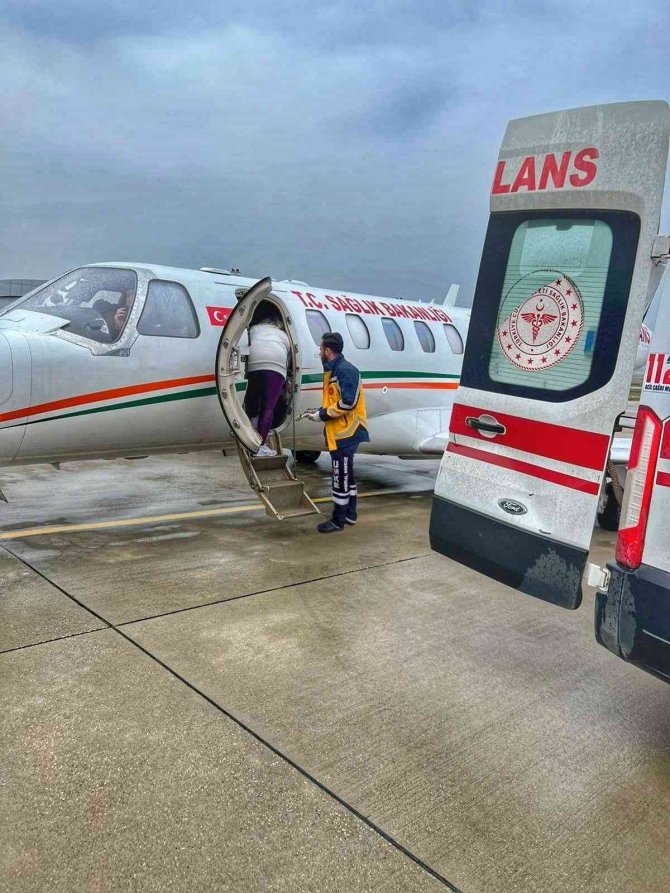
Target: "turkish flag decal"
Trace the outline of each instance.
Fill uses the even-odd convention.
[[[224,327],[232,311],[232,308],[207,306],[206,308],[211,325]]]

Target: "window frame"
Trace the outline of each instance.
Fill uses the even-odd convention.
[[[414,320],[414,328],[417,339],[423,351],[428,354],[432,354],[436,352],[436,340],[431,328],[425,321],[419,320]],[[427,350],[419,334],[421,327],[427,331],[432,344],[432,349]]]
[[[405,349],[405,336],[401,328],[396,319],[386,316],[380,317],[382,329],[388,345],[391,350],[395,352],[403,352]],[[401,347],[397,348],[392,345],[384,324],[385,322],[389,322],[396,328],[400,335],[401,343]]]
[[[305,309],[305,320],[309,331],[314,343],[318,347],[320,347],[321,339],[324,334],[332,333],[333,330],[329,320],[322,311],[314,308]],[[322,318],[325,322],[328,328],[322,332],[318,340],[316,339],[309,322],[310,318],[314,318],[317,316]]]
[[[610,381],[615,371],[634,269],[641,225],[640,217],[632,211],[564,208],[532,211],[499,212],[490,215],[473,303],[467,343],[463,358],[461,385],[468,388],[553,403],[567,402],[600,389]],[[607,274],[600,318],[594,343],[592,363],[588,378],[580,384],[565,390],[549,390],[536,385],[521,385],[497,381],[489,376],[492,348],[495,341],[499,306],[502,299],[502,288],[513,238],[519,226],[526,221],[565,219],[603,221],[611,228],[613,239],[610,264]]]
[[[345,323],[354,348],[358,350],[369,350],[371,346],[371,337],[370,330],[361,316],[355,313],[346,312],[345,315]],[[362,325],[367,337],[367,345],[363,346],[358,345],[355,340],[354,335],[350,327],[349,322],[350,318],[354,318]]]
[[[98,346],[102,345],[106,352],[114,349],[111,345],[117,345],[124,340],[133,311],[138,301],[139,285],[139,279],[136,270],[128,267],[118,267],[103,265],[85,265],[80,267],[75,267],[55,278],[43,283],[7,306],[2,308],[0,315],[21,309],[29,313],[39,313],[45,316],[50,316],[62,322],[62,327],[57,330],[57,334],[61,337],[65,336],[65,340],[88,346]],[[134,278],[133,293],[133,301],[129,309],[127,317],[120,332],[113,340],[107,341],[66,328],[78,320],[39,308],[25,306],[43,292],[54,288],[62,281],[74,276],[84,278],[81,274],[88,270],[97,273],[103,272],[122,273],[129,273]],[[110,294],[109,289],[98,289],[88,301],[92,301],[99,294]],[[98,310],[98,316],[108,325],[107,319]],[[93,303],[85,309],[94,310]],[[111,304],[106,298],[99,299]]]
[[[46,288],[54,285],[62,279],[87,269],[97,270],[130,271],[135,275],[135,298],[123,330],[118,339],[112,342],[103,342],[92,339],[61,328],[53,332],[54,337],[86,349],[94,356],[128,356],[133,343],[137,336],[134,324],[141,312],[146,294],[146,285],[150,277],[148,271],[142,267],[118,266],[111,264],[94,264],[75,267],[46,282],[21,298],[21,305],[26,300]],[[20,309],[19,302],[2,309],[5,313]]]
[[[141,312],[137,320],[136,327],[137,334],[146,337],[158,337],[175,338],[185,340],[193,340],[198,338],[201,333],[200,321],[192,298],[185,284],[176,280],[169,280],[153,277],[147,281],[146,292]],[[140,327],[142,317],[147,309],[150,296],[151,284],[156,283],[163,285],[177,286],[185,295],[192,314],[195,325],[196,334],[192,335],[178,335],[162,333],[141,332]]]
[[[454,323],[442,323],[443,330],[449,347],[453,356],[463,356],[465,351],[465,344],[462,335]],[[451,342],[448,331],[449,329],[453,329],[458,337],[460,342],[460,351],[455,351]]]

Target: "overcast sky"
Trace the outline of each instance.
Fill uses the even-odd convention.
[[[307,2],[303,0],[190,0],[0,0],[2,79],[0,277],[50,277],[80,263],[132,259],[183,266],[237,266],[247,275],[297,278],[319,285],[383,295],[429,298],[443,295],[452,281],[461,282],[463,301],[468,303],[474,287],[488,211],[488,195],[499,144],[509,118],[600,102],[670,97],[670,23],[667,3],[567,0],[464,3],[441,0]]]

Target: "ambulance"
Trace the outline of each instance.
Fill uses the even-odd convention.
[[[595,619],[597,640],[616,654],[670,681],[670,395],[670,306],[661,301],[634,430],[614,561],[604,570],[588,563],[589,549],[615,431],[626,410],[642,322],[663,275],[670,252],[670,239],[658,234],[670,134],[670,110],[666,102],[648,101],[585,107],[511,121],[505,133],[493,179],[489,220],[474,300],[459,389],[450,420],[449,438],[436,481],[430,524],[431,548],[519,591],[572,610],[580,607],[583,582],[599,586]]]

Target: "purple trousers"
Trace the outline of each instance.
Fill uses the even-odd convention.
[[[284,386],[285,378],[281,373],[271,370],[252,371],[248,375],[248,382],[244,405],[245,412],[249,418],[258,417],[258,431],[264,444],[272,425],[275,407]]]

